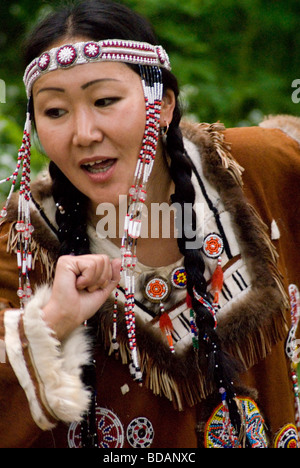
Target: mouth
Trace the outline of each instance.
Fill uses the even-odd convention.
[[[110,170],[116,162],[116,159],[106,158],[108,159],[101,159],[93,161],[88,162],[81,164],[81,168],[91,174],[99,174],[104,173]]]

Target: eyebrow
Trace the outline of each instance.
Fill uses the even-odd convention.
[[[93,80],[81,86],[81,89],[84,90],[93,85],[100,82],[109,81],[120,81],[120,80],[112,78],[103,78],[99,79]],[[65,91],[65,89],[56,87],[47,87],[40,89],[37,93],[37,95],[41,93],[41,92],[50,91],[62,92],[63,94]]]
[[[113,78],[100,78],[102,79],[97,79],[89,82],[81,86],[82,89],[84,90],[88,88],[88,87],[100,82],[107,81],[120,81],[120,80]]]

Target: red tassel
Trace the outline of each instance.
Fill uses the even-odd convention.
[[[169,346],[171,353],[175,353],[173,342],[173,341],[172,337],[170,333],[169,333],[165,336],[167,336],[167,338]]]
[[[168,314],[167,313],[163,313],[160,317],[159,322],[160,328],[164,333],[169,332],[170,332],[173,330],[173,326],[170,318]]]
[[[218,262],[218,264],[214,273],[213,274],[212,279],[211,277],[212,292],[216,293],[221,291],[223,286],[223,271],[221,265],[221,259],[219,259]]]
[[[213,274],[211,281],[212,289],[212,291],[214,294],[213,306],[216,310],[218,306],[219,302],[219,293],[221,292],[223,285],[223,271],[221,265],[221,258],[218,259],[218,264],[214,273]]]
[[[169,347],[171,352],[173,353],[175,352],[171,332],[173,330],[173,326],[170,318],[168,314],[164,312],[160,317],[159,321],[160,329],[161,329],[164,334],[165,332],[166,337],[168,341]]]
[[[193,305],[192,307],[192,300],[191,296],[187,293],[186,300],[187,305],[189,309],[192,309]]]

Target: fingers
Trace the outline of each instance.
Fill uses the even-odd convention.
[[[120,264],[119,262],[112,263],[109,257],[105,255],[88,255],[84,256],[74,257],[73,258],[77,265],[75,266],[78,268],[77,273],[76,288],[79,290],[86,290],[89,292],[93,292],[99,289],[105,289],[117,278],[119,273],[117,269]]]
[[[116,285],[119,283],[120,279],[121,263],[121,259],[119,258],[112,260],[111,264],[112,266],[112,280]]]
[[[120,277],[121,259],[115,259],[111,261],[107,255],[98,255],[88,254],[90,255],[76,256],[62,256],[58,261],[56,269],[56,285],[61,290],[65,289],[65,292],[70,291],[70,288],[74,288],[78,291],[84,291],[93,292],[99,289],[104,289],[111,285],[111,289],[113,289],[119,281]]]
[[[111,261],[107,255],[95,255],[91,254],[80,256],[63,256],[58,259],[53,285],[51,297],[48,304],[43,309],[46,322],[55,332],[60,339],[64,339],[70,333],[82,323],[94,315],[104,303],[118,284],[120,277],[121,259]]]

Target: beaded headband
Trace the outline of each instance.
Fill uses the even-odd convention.
[[[75,65],[84,64],[92,62],[115,61],[138,65],[144,65],[162,67],[169,70],[171,69],[168,55],[161,45],[156,46],[146,43],[112,39],[114,40],[105,40],[97,42],[91,41],[63,45],[45,52],[40,56],[34,59],[27,67],[23,79],[28,99],[30,97],[33,84],[37,79],[45,73],[62,68],[68,68]]]

